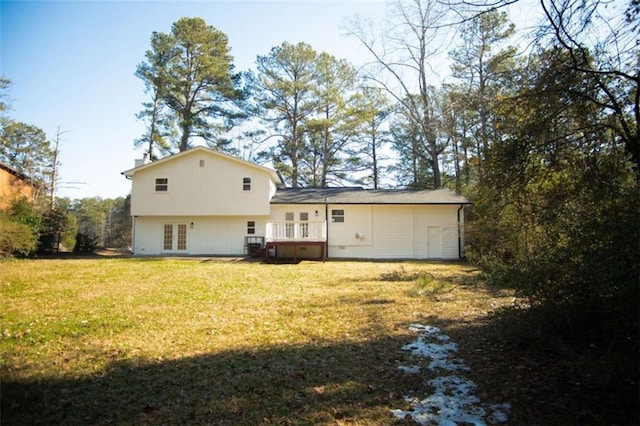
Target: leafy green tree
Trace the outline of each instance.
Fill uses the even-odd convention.
[[[398,153],[400,157],[395,169],[400,184],[415,189],[436,189],[442,186],[443,182],[442,164],[443,156],[448,144],[447,136],[444,132],[444,127],[442,114],[443,108],[443,93],[433,87],[428,87],[428,101],[424,106],[429,110],[418,113],[424,117],[428,117],[429,123],[428,133],[425,134],[425,128],[421,125],[416,126],[413,113],[408,115],[408,111],[405,107],[399,106],[391,128],[392,142],[392,148]],[[417,107],[423,103],[417,101],[405,101],[409,103],[414,103]],[[433,176],[437,169],[439,174],[437,179]],[[435,180],[439,181],[438,187]]]
[[[144,108],[136,117],[144,121],[147,128],[145,134],[134,142],[134,147],[146,146],[145,150],[150,160],[155,161],[160,157],[171,153],[171,147],[170,140],[173,135],[172,120],[164,101],[169,85],[169,76],[167,75],[169,64],[175,54],[173,47],[173,40],[168,34],[153,32],[151,39],[152,48],[145,53],[146,61],[141,63],[137,67],[135,75],[143,81],[145,86],[145,91],[150,98],[148,102],[143,103]]]
[[[42,217],[33,203],[25,197],[20,197],[12,200],[11,204],[4,212],[0,211],[0,255],[5,256],[16,254],[28,256],[35,253],[38,247],[38,241],[42,225]]]
[[[395,173],[397,183],[401,186],[413,189],[423,189],[432,187],[433,183],[433,177],[432,170],[429,166],[429,154],[425,149],[423,136],[419,129],[414,125],[413,121],[404,114],[404,110],[400,109],[396,114],[390,127],[391,147],[398,155],[398,160],[396,164],[391,167],[391,171]]]
[[[291,186],[325,187],[331,184],[340,184],[349,179],[351,173],[359,170],[357,139],[359,128],[365,118],[362,108],[362,96],[359,92],[359,77],[354,67],[345,60],[340,60],[325,52],[318,54],[312,47],[305,43],[292,44],[285,42],[281,45],[274,47],[269,54],[257,58],[257,75],[252,76],[252,90],[254,94],[254,115],[259,117],[270,134],[266,139],[277,138],[277,143],[269,151],[276,168],[291,182]]]
[[[63,244],[69,240],[64,238],[66,233],[75,232],[74,227],[75,221],[69,213],[63,209],[54,206],[54,209],[45,209],[42,214],[42,221],[39,238],[38,251],[43,252],[58,252]]]
[[[546,336],[555,334],[562,338],[603,339],[620,339],[637,345],[639,296],[637,283],[640,261],[638,246],[640,239],[640,190],[631,159],[621,141],[622,137],[609,126],[609,117],[602,115],[600,108],[587,98],[600,96],[601,87],[588,75],[572,72],[573,58],[561,49],[540,51],[536,58],[531,60],[528,75],[518,97],[503,106],[504,119],[501,124],[502,140],[494,142],[487,153],[484,183],[480,185],[469,237],[472,258],[480,264],[494,282],[515,287],[519,294],[527,299],[532,310],[540,312],[535,327]]]
[[[515,26],[509,22],[506,12],[491,10],[463,23],[461,33],[462,45],[451,51],[452,65],[452,75],[458,82],[455,90],[458,101],[451,105],[457,107],[452,114],[464,116],[463,130],[455,131],[470,137],[473,144],[469,145],[467,139],[459,138],[465,145],[463,149],[474,149],[475,164],[477,168],[477,176],[480,181],[483,175],[483,165],[490,142],[500,139],[493,124],[500,119],[493,114],[500,99],[511,95],[510,84],[518,81],[516,63],[514,59],[517,52],[515,48],[510,46],[501,48],[515,32]]]
[[[445,98],[442,111],[443,123],[443,131],[447,136],[450,142],[449,147],[450,157],[453,164],[453,171],[455,182],[454,184],[456,193],[462,193],[464,187],[465,193],[469,184],[473,181],[474,184],[478,182],[478,174],[474,173],[472,178],[472,165],[475,172],[481,170],[478,164],[477,155],[472,155],[475,145],[476,147],[471,129],[473,121],[472,117],[475,115],[475,111],[469,109],[466,101],[467,95],[459,86],[451,85],[445,85],[443,88]]]
[[[129,195],[126,197],[119,197],[113,200],[113,203],[108,206],[107,217],[107,223],[105,235],[105,246],[113,248],[127,248],[131,243],[131,223],[130,208],[131,196]]]
[[[44,132],[40,128],[24,123],[11,120],[7,120],[0,135],[0,160],[10,165],[17,170],[27,175],[42,186],[42,183],[46,181],[46,176],[49,172],[53,154],[50,144]]]
[[[42,217],[38,210],[37,206],[25,197],[20,197],[14,199],[6,210],[6,214],[10,219],[28,226],[32,229],[35,235],[38,236],[42,225]]]
[[[292,187],[298,187],[300,175],[300,163],[304,145],[304,134],[306,130],[306,121],[318,109],[319,101],[314,92],[319,75],[315,65],[317,54],[310,45],[301,42],[295,45],[285,42],[273,48],[268,55],[258,56],[256,61],[257,73],[254,83],[258,113],[273,131],[273,135],[278,137],[277,145],[272,152],[275,167],[288,178]]]
[[[326,187],[330,184],[339,184],[348,179],[348,174],[354,171],[353,165],[357,163],[357,153],[354,145],[357,133],[364,117],[358,109],[361,96],[356,90],[358,83],[357,73],[354,67],[345,60],[339,60],[323,51],[317,57],[315,63],[317,78],[314,88],[314,95],[317,100],[315,113],[306,119],[307,139],[302,158],[306,171],[304,175],[306,186]]]
[[[79,234],[88,241],[95,241],[96,246],[104,246],[106,218],[108,213],[104,200],[99,197],[93,197],[73,201],[70,207],[70,211],[76,218]]]
[[[390,134],[387,125],[392,112],[392,108],[388,99],[382,89],[371,87],[362,87],[362,95],[359,99],[358,110],[362,117],[356,138],[359,148],[356,157],[358,161],[357,165],[359,171],[364,171],[367,175],[359,181],[365,185],[369,185],[376,189],[381,187],[382,178],[386,170],[384,163],[387,158],[380,152],[390,143]]]
[[[148,119],[148,131],[142,139],[148,143],[152,154],[152,145],[165,151],[164,132],[170,125],[163,109],[165,106],[173,123],[180,131],[180,137],[175,147],[180,151],[190,148],[192,138],[201,138],[210,146],[224,151],[226,141],[221,138],[222,133],[230,128],[235,120],[244,116],[234,103],[242,98],[243,94],[239,88],[240,76],[235,74],[227,36],[213,26],[208,26],[202,18],[181,18],[173,24],[171,34],[153,33],[151,50],[146,53],[147,61],[137,67],[136,75],[144,81],[148,92],[152,98],[140,115]]]
[[[74,217],[77,224],[77,232],[82,240],[78,247],[78,251],[84,251],[91,247],[127,248],[131,242],[130,196],[113,199],[101,199],[100,197],[86,198],[79,200],[73,200],[69,206],[69,213]]]
[[[28,255],[35,252],[38,243],[37,238],[32,229],[27,225],[7,218],[0,214],[0,257],[4,257],[16,255]]]
[[[73,248],[76,242],[75,238],[78,230],[78,226],[76,218],[71,208],[74,201],[66,197],[56,197],[55,204],[55,210],[65,213],[66,218],[64,219],[67,225],[60,236],[60,249],[67,251],[68,250]]]

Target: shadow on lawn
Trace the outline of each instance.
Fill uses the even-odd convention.
[[[415,333],[394,337],[384,337],[360,343],[323,343],[208,354],[171,360],[114,360],[106,369],[90,377],[14,381],[2,380],[2,425],[87,424],[214,424],[252,425],[261,424],[327,424],[358,422],[369,424],[411,424],[410,420],[397,420],[389,413],[392,408],[409,409],[403,395],[428,396],[428,372],[411,375],[403,374],[397,367],[411,362],[399,349],[415,338]],[[599,358],[593,356],[588,364],[596,368],[587,370],[580,366],[587,358],[585,354],[579,357],[556,351],[548,352],[552,348],[513,347],[491,338],[492,328],[489,324],[447,321],[428,315],[420,323],[440,326],[460,347],[459,354],[471,370],[463,374],[478,385],[478,396],[488,404],[506,402],[512,404],[509,424],[638,424],[638,384],[614,378],[602,381],[613,372],[610,367],[596,364]]]
[[[360,344],[279,347],[251,352],[229,352],[154,362],[144,361],[116,360],[106,370],[92,377],[62,378],[19,382],[3,381],[2,386],[2,424],[159,424],[196,424],[333,423],[338,420],[373,419],[373,423],[394,423],[389,409],[405,406],[401,395],[420,386],[421,380],[408,378],[396,368],[402,356],[397,350],[411,338],[386,338]]]

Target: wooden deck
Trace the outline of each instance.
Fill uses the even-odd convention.
[[[269,260],[269,250],[275,248],[276,250],[280,247],[294,247],[294,255],[293,260],[296,261],[298,260],[298,248],[304,246],[304,247],[311,246],[319,246],[321,250],[321,255],[320,259],[324,262],[326,258],[326,241],[270,241],[265,244],[265,260]]]
[[[298,248],[303,247],[320,247],[321,253],[320,259],[324,261],[326,257],[326,221],[271,221],[266,223],[265,250],[265,260],[268,260],[270,250],[274,248],[277,252],[278,247],[294,247],[294,252],[293,257],[296,262],[298,259]]]

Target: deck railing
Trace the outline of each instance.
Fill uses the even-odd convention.
[[[266,232],[265,239],[267,242],[290,241],[326,241],[326,221],[270,221],[266,223]]]

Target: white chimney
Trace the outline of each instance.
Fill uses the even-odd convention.
[[[143,166],[149,163],[150,162],[149,159],[148,153],[144,153],[142,159],[135,159],[135,168]]]

